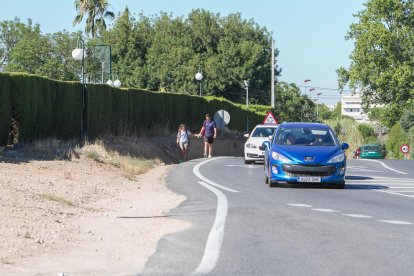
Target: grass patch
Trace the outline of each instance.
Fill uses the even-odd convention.
[[[65,198],[59,196],[48,194],[42,194],[41,197],[48,200],[56,202],[69,206],[76,206],[73,202]]]
[[[145,173],[156,166],[163,163],[160,159],[145,159],[137,157],[126,155],[120,155],[118,152],[106,150],[105,144],[102,140],[98,140],[93,143],[87,144],[81,148],[77,146],[71,150],[75,156],[84,156],[91,160],[111,165],[119,168],[123,171],[130,177],[131,177]]]
[[[161,161],[156,159],[152,159],[146,160],[144,159],[127,156],[119,156],[119,167],[130,176],[132,176],[141,174],[145,173],[156,166],[157,165],[161,163]]]

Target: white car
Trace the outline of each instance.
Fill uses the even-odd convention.
[[[248,164],[252,163],[256,161],[264,161],[264,152],[259,149],[259,145],[260,147],[264,141],[268,141],[273,135],[279,124],[269,123],[267,124],[260,124],[255,127],[252,131],[250,135],[245,133],[244,137],[248,138],[244,146],[244,164]]]

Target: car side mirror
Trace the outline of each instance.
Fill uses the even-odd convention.
[[[246,138],[249,138],[249,134],[244,134],[245,139]]]
[[[264,141],[260,147],[258,148],[261,150],[266,150],[270,149],[270,141]],[[263,149],[260,149],[261,146]]]
[[[349,148],[349,144],[345,143],[342,143],[342,149],[345,150]]]

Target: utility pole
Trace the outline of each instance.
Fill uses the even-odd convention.
[[[275,82],[275,75],[274,77],[275,69],[275,59],[274,55],[275,47],[273,38],[272,37],[271,62],[271,108],[274,109],[275,107],[275,90],[274,92],[275,86],[274,87]]]

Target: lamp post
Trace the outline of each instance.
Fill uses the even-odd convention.
[[[202,96],[202,91],[201,82],[203,78],[203,76],[201,66],[199,66],[199,70],[198,71],[195,75],[195,78],[198,82],[199,80],[199,96]]]
[[[319,107],[319,103],[318,96],[322,95],[324,93],[320,92],[318,93],[317,93],[316,97],[317,107],[316,112],[317,110],[317,121],[319,121],[319,115],[318,111]]]
[[[250,81],[248,80],[244,80],[244,83],[246,91],[246,105],[248,109],[249,106],[249,96],[248,92],[249,84]]]
[[[307,90],[306,92],[307,84],[307,83],[311,81],[310,79],[305,79],[304,81],[305,89],[304,93],[306,96]]]
[[[80,38],[78,41],[77,46],[72,52],[72,57],[76,60],[81,60],[82,62],[82,72],[81,70],[82,78],[82,100],[83,98],[82,105],[81,127],[81,138],[85,141],[87,140],[88,134],[87,136],[88,116],[88,95],[86,86],[85,81],[85,74],[84,69],[85,57],[87,56],[85,50],[85,45],[84,40]]]
[[[246,106],[248,110],[249,107],[249,98],[248,91],[250,80],[244,80],[244,83],[246,91]],[[246,122],[246,133],[249,133],[249,119],[247,115]]]
[[[309,91],[309,97],[312,98],[312,91],[316,90],[314,89],[316,88],[310,88]]]

